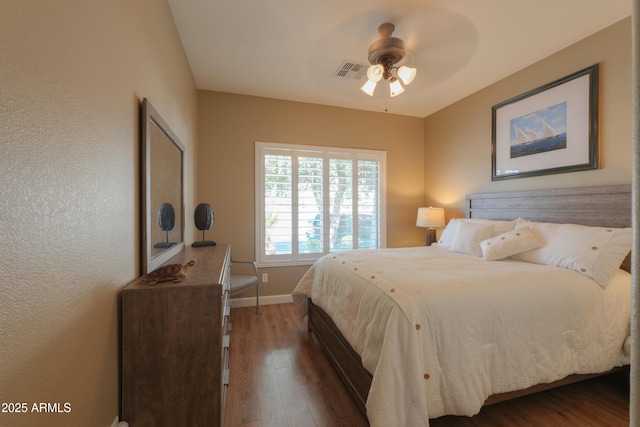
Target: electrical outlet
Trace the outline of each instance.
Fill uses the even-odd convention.
[[[262,273],[262,281],[263,283],[267,283],[268,281],[268,273]]]

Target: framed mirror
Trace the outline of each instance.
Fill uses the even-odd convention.
[[[142,203],[142,275],[152,271],[181,251],[184,247],[184,209],[183,170],[184,146],[148,100],[144,98],[142,105],[142,182],[143,186]]]

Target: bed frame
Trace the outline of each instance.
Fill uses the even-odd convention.
[[[533,221],[563,223],[573,223],[594,226],[617,227],[631,227],[631,185],[611,185],[607,186],[585,187],[493,193],[479,193],[466,195],[466,216],[473,218],[511,220],[520,217]],[[308,309],[308,329],[312,331],[362,413],[366,416],[365,404],[373,376],[363,367],[359,356],[351,347],[331,319],[324,311],[309,300]],[[541,384],[522,390],[490,396],[484,403],[488,405],[575,382],[616,371],[614,370],[604,373],[588,375],[572,375],[562,380],[547,384]],[[630,257],[628,256],[621,268],[630,271]]]

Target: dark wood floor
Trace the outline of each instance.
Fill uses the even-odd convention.
[[[254,307],[234,308],[231,312],[232,328],[230,350],[230,379],[228,388],[225,421],[225,427],[288,427],[319,426],[334,427],[347,426],[351,427],[368,426],[366,418],[361,415],[315,340],[307,330],[306,320],[299,317],[293,304],[263,305],[257,315]],[[485,407],[480,414],[473,417],[442,417],[429,422],[432,427],[455,426],[489,426],[493,427],[534,426],[544,427],[589,426],[629,426],[629,410],[628,373],[591,380]]]

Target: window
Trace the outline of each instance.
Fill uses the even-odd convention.
[[[256,259],[261,266],[310,264],[327,253],[361,248],[372,249],[385,247],[385,183],[386,153],[382,151],[348,149],[266,143],[256,142],[256,217],[258,221],[256,237]]]

